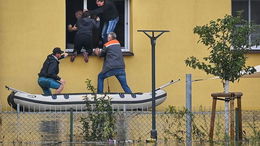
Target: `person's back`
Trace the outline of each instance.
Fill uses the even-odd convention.
[[[104,81],[104,79],[110,77],[110,76],[114,76],[117,78],[121,85],[125,93],[132,93],[132,92],[128,85],[126,80],[125,65],[122,53],[121,48],[119,41],[116,40],[116,34],[112,32],[110,32],[108,36],[108,43],[105,44],[103,49],[96,48],[94,52],[95,52],[96,55],[105,57],[102,71],[99,73],[98,78],[98,85],[97,90],[98,88],[98,93],[103,93]]]
[[[92,35],[94,29],[97,29],[99,26],[99,22],[96,21],[90,18],[86,17],[79,19],[77,23],[78,31],[77,33],[80,34],[87,34]]]
[[[105,54],[102,54],[100,55],[105,57],[104,61],[103,68],[102,72],[105,72],[112,69],[124,69],[125,67],[125,65],[122,52],[121,50],[121,46],[118,40],[114,40],[107,42],[104,46],[106,50]]]
[[[59,79],[56,75],[59,73],[59,68],[58,63],[59,65],[58,59],[57,61],[51,53],[50,55],[48,55],[45,61],[39,74],[38,73],[39,77],[48,77],[52,78],[56,80]],[[54,66],[51,68],[50,70],[50,66]]]

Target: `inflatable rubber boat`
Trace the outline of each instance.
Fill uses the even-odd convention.
[[[45,96],[40,94],[33,94],[22,91],[6,86],[8,90],[12,91],[8,98],[8,104],[15,109],[19,109],[23,111],[68,111],[66,110],[82,111],[86,110],[86,97],[93,108],[93,106],[95,103],[93,97],[95,96],[99,98],[103,97],[110,98],[112,107],[115,110],[127,110],[142,109],[146,109],[151,108],[152,104],[152,92],[142,93],[134,93],[130,94],[122,93],[107,93],[103,94],[85,93],[80,93],[58,94],[54,94],[49,96]],[[166,91],[162,90],[164,88],[181,80],[173,80],[168,83],[156,89],[156,95],[155,99],[156,101],[156,105],[163,103],[167,97]]]

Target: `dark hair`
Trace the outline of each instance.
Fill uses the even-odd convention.
[[[87,11],[83,13],[82,18],[89,17],[91,18],[89,19],[96,19],[98,16],[94,14],[93,14],[89,11]]]
[[[65,52],[60,49],[62,48],[56,47],[55,47],[52,52],[53,55],[60,54],[64,53]]]
[[[102,2],[106,1],[104,0],[98,0],[96,1]]]
[[[85,11],[82,16],[83,17],[90,17],[91,15],[92,14],[88,11]]]
[[[75,11],[74,14],[78,13],[79,12],[84,12],[80,9],[79,9]]]

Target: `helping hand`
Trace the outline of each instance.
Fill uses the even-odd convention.
[[[96,21],[100,21],[100,18],[98,17],[97,16]]]
[[[98,57],[100,54],[100,49],[98,48],[97,47],[94,51],[94,52]]]
[[[74,25],[71,29],[74,31],[78,30],[77,29],[76,25]]]
[[[68,28],[69,31],[73,31],[72,28],[73,28],[71,24],[70,25],[69,23]]]
[[[68,53],[63,53],[64,57],[64,58],[68,56]]]

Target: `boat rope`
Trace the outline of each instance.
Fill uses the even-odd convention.
[[[180,81],[180,79],[176,79],[178,80],[172,80],[169,82],[156,89],[155,90],[155,91],[160,90],[166,87],[171,85]]]
[[[16,89],[8,86],[5,86],[6,89],[14,92],[18,92],[25,93],[29,94],[29,93],[19,90]]]
[[[192,82],[203,81],[217,79],[219,79],[219,77],[213,77],[209,78],[199,79],[192,80]]]

